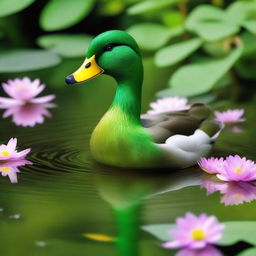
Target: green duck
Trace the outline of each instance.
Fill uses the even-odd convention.
[[[91,152],[96,161],[111,166],[130,168],[170,168],[181,169],[194,165],[200,158],[208,154],[221,129],[220,125],[213,121],[204,121],[210,113],[209,108],[203,104],[193,104],[189,110],[176,112],[172,112],[156,115],[145,115],[141,120],[141,92],[143,80],[143,67],[142,60],[139,48],[135,40],[127,32],[116,30],[111,30],[103,33],[94,38],[90,44],[87,53],[87,57],[79,69],[65,79],[69,85],[86,81],[104,73],[113,77],[117,83],[117,89],[112,103],[109,109],[102,118],[91,135],[90,146]]]

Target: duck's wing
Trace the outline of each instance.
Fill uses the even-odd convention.
[[[162,114],[150,115],[146,114],[141,116],[141,121],[143,125],[147,131],[153,138],[156,143],[164,143],[167,139],[176,134],[185,135],[190,135],[194,133],[196,129],[198,129],[202,122],[207,119],[211,112],[210,108],[207,105],[199,103],[194,103],[189,110],[176,112],[171,112]]]

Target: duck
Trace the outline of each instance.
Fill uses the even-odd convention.
[[[111,105],[108,110],[101,119],[92,133],[90,141],[90,150],[93,157],[96,161],[104,165],[122,168],[135,168],[133,169],[158,168],[183,169],[195,165],[200,158],[207,156],[210,152],[222,128],[220,124],[213,120],[208,120],[211,110],[207,105],[200,103],[193,104],[189,109],[182,111],[171,111],[166,113],[147,115],[141,116],[141,96],[143,80],[143,69],[142,56],[138,45],[133,37],[125,31],[119,30],[109,30],[98,35],[90,42],[87,52],[87,56],[80,67],[70,75],[66,77],[66,84],[71,85],[87,81],[96,77],[104,73],[114,78],[117,84],[116,92]]]

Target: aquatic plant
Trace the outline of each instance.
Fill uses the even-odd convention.
[[[151,102],[150,105],[151,109],[147,111],[147,114],[158,114],[167,112],[176,111],[188,110],[190,107],[190,105],[188,103],[188,99],[183,97],[164,97],[166,98],[161,98],[154,102]]]
[[[30,148],[23,150],[19,152],[18,153],[16,149],[17,143],[17,138],[12,138],[8,141],[7,145],[3,144],[0,145],[0,162],[11,161],[20,160],[25,158],[30,151],[31,150]]]
[[[202,170],[210,174],[214,174],[222,172],[221,171],[221,170],[224,160],[221,156],[221,158],[217,158],[213,157],[208,158],[202,157],[198,162],[198,164]]]
[[[244,110],[242,109],[231,109],[223,112],[216,111],[214,112],[215,116],[215,119],[220,122],[227,124],[233,124],[243,122],[246,120],[242,117],[244,114]]]
[[[176,230],[170,230],[169,235],[175,239],[164,243],[161,245],[165,248],[181,248],[200,249],[204,248],[210,244],[216,244],[220,239],[225,226],[219,223],[215,216],[209,216],[204,213],[198,216],[197,216],[192,213],[188,212],[184,217],[180,217],[176,219],[176,223],[177,227]]]

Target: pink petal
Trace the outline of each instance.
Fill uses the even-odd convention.
[[[38,104],[50,102],[51,100],[55,99],[56,96],[54,95],[49,95],[45,96],[36,98],[30,100],[30,103]]]

